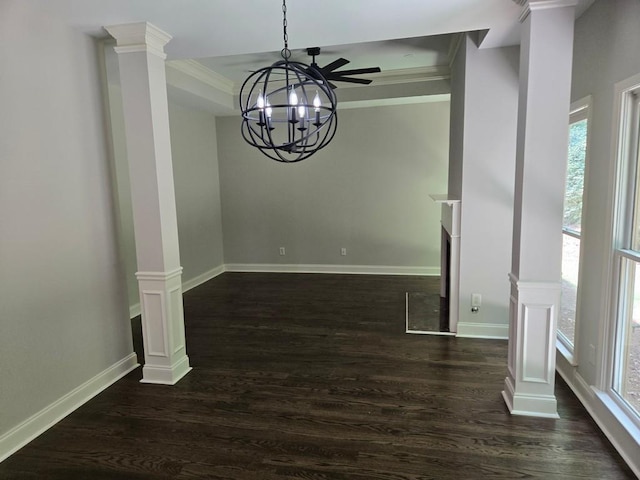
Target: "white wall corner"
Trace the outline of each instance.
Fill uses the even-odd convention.
[[[24,421],[0,437],[0,462],[14,453],[40,435],[108,387],[139,366],[136,354],[132,353],[122,359],[71,391]]]

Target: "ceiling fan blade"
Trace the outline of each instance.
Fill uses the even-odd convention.
[[[339,71],[335,71],[330,74],[334,76],[339,75],[358,75],[363,74],[378,73],[382,70],[378,67],[371,67],[369,68],[364,68],[348,70]]]
[[[332,77],[331,80],[336,81],[349,83],[353,83],[367,85],[372,83],[372,80],[368,79],[364,79],[348,77]]]
[[[330,89],[337,89],[337,86],[331,82],[327,80],[328,85],[332,88]]]
[[[350,61],[343,58],[339,58],[325,66],[320,69],[322,73],[326,75],[326,74],[343,66],[349,63],[350,63]]]

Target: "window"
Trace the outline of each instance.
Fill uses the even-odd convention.
[[[568,159],[565,189],[563,227],[562,274],[562,283],[560,313],[558,324],[558,340],[569,356],[573,357],[577,314],[578,282],[579,278],[582,223],[582,213],[587,145],[588,121],[588,98],[573,104],[570,117]]]
[[[621,92],[621,109],[618,154],[618,209],[615,226],[614,261],[616,281],[616,289],[615,296],[617,300],[613,336],[613,361],[609,372],[610,386],[614,396],[624,409],[639,421],[640,415],[640,163],[639,152],[640,130],[640,82]]]

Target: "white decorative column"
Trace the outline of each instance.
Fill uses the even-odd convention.
[[[558,418],[555,394],[555,376],[556,338],[561,286],[562,224],[568,141],[568,131],[575,6],[578,0],[515,0],[525,8],[521,17],[522,27],[517,138],[515,197],[512,259],[508,369],[503,396],[511,414]]]
[[[123,103],[127,153],[129,165],[138,271],[136,275],[139,283],[145,361],[142,383],[174,384],[191,370],[186,352],[179,253],[176,208],[171,153],[165,69],[164,46],[172,37],[148,22],[104,27],[118,41],[115,50],[118,54]]]

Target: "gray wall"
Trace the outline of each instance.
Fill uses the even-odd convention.
[[[185,284],[223,265],[223,251],[220,191],[217,154],[216,121],[212,113],[182,105],[189,99],[182,95],[172,95],[171,90],[168,96],[172,156],[173,164],[181,264],[184,268],[182,280]],[[108,93],[115,186],[118,198],[117,209],[119,220],[120,240],[130,306],[133,314],[138,314],[139,297],[137,281],[134,274],[137,270],[128,164],[125,140],[124,123],[117,56],[110,41],[104,47]]]
[[[437,273],[439,265],[440,238],[439,230],[440,210],[427,194],[445,192],[447,180],[449,101],[431,103],[346,110],[340,110],[338,133],[331,144],[310,158],[297,164],[281,164],[267,158],[245,143],[239,134],[239,120],[234,117],[217,118],[223,219],[225,264],[302,264],[368,266],[431,267]],[[279,246],[286,247],[286,257],[279,256]],[[347,248],[347,256],[340,256],[341,247]]]
[[[216,128],[216,120],[211,113],[180,107],[169,95],[169,115],[177,213],[181,263],[183,267],[183,283],[195,278],[223,265],[223,245],[219,175],[218,170]]]
[[[599,333],[603,319],[611,314],[607,309],[609,244],[613,209],[614,169],[615,160],[612,149],[612,129],[614,106],[614,84],[640,73],[640,56],[637,51],[640,44],[640,29],[637,24],[640,17],[640,3],[636,0],[599,0],[577,20],[575,32],[572,96],[572,102],[591,94],[593,100],[589,133],[589,146],[585,194],[582,247],[584,251],[580,275],[579,326],[576,348],[579,353],[578,371],[589,384],[596,383],[597,366],[587,361],[589,345],[595,345],[598,358],[602,350]]]
[[[517,47],[478,49],[471,36],[466,35],[455,59],[452,74],[452,144],[450,166],[452,173],[449,184],[450,193],[459,194],[461,199],[460,278],[460,311],[458,331],[461,335],[482,335],[483,330],[488,335],[507,335],[509,296],[508,274],[510,270],[512,234],[518,88],[518,66],[519,56]],[[471,293],[482,293],[482,306],[478,313],[471,313]],[[477,324],[494,325],[504,325],[504,330],[487,328]],[[476,324],[472,327],[463,324]]]
[[[31,12],[27,2],[3,1],[0,5],[0,54],[0,101],[3,121],[0,130],[0,215],[2,232],[0,239],[0,435],[122,359],[132,353],[131,329],[119,261],[100,82],[97,50],[94,40],[59,24],[52,18]]]

